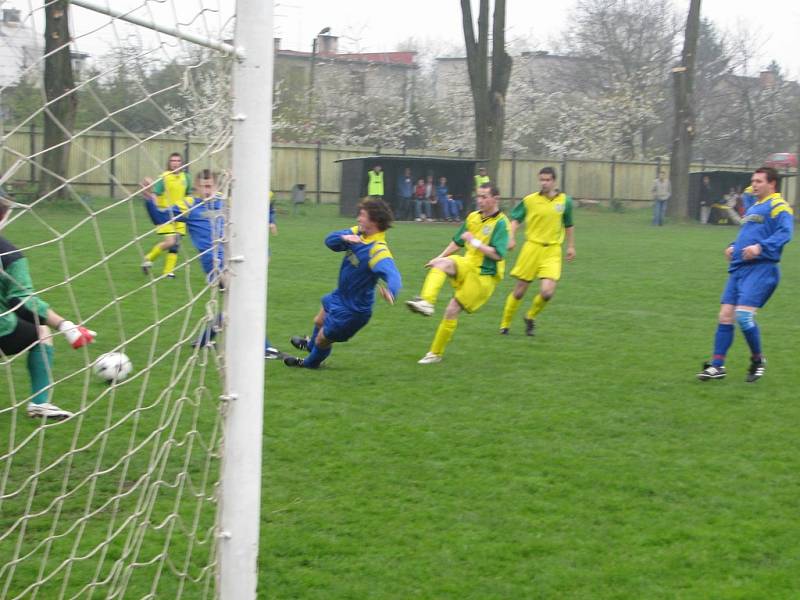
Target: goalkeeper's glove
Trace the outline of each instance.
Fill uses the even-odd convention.
[[[58,325],[58,329],[65,337],[74,349],[80,348],[92,342],[97,335],[97,333],[82,326],[76,326],[72,321],[64,320]]]

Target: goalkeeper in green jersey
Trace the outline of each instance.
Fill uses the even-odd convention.
[[[35,294],[28,268],[28,261],[16,247],[3,237],[0,238],[0,351],[4,355],[15,355],[27,350],[27,366],[31,383],[31,394],[27,408],[29,417],[60,420],[71,417],[73,413],[62,409],[50,402],[52,391],[52,370],[54,355],[51,327],[62,333],[75,350],[92,342],[96,334],[82,326],[78,326],[60,316]],[[8,222],[13,208],[18,206],[0,187],[0,231]]]

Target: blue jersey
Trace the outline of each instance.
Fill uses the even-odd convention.
[[[747,210],[742,220],[741,228],[736,240],[732,243],[733,253],[729,268],[731,272],[743,266],[769,262],[776,263],[780,261],[783,246],[791,240],[793,232],[793,212],[791,208],[779,193],[774,193],[761,200],[757,200]],[[753,244],[760,244],[762,253],[754,259],[746,261],[742,259],[742,249]]]
[[[362,242],[353,244],[343,240],[342,235],[358,234],[358,227],[332,232],[325,238],[325,244],[332,250],[338,252],[346,252],[341,264],[337,288],[327,298],[353,312],[370,314],[375,300],[375,287],[379,279],[383,279],[392,295],[397,298],[402,285],[401,277],[385,240],[385,232],[380,232],[368,237],[359,234]]]
[[[224,216],[223,212],[224,204],[221,196],[216,195],[211,198],[185,197],[186,208],[176,205],[170,206],[163,210],[158,208],[152,200],[146,199],[146,208],[154,224],[164,224],[171,220],[186,223],[189,235],[193,244],[201,255],[201,262],[206,273],[210,273],[213,263],[212,257],[221,261],[223,256],[222,242],[224,233]]]

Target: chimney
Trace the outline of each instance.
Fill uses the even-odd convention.
[[[325,34],[318,36],[317,46],[319,56],[332,56],[338,53],[338,38],[339,37]]]
[[[776,75],[773,71],[769,70],[765,70],[760,72],[759,77],[760,84],[762,88],[766,89],[770,89],[774,87],[776,83]]]

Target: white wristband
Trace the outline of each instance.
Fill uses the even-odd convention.
[[[481,247],[482,246],[482,242],[478,239],[477,238],[473,238],[470,240],[470,244],[476,249]]]

